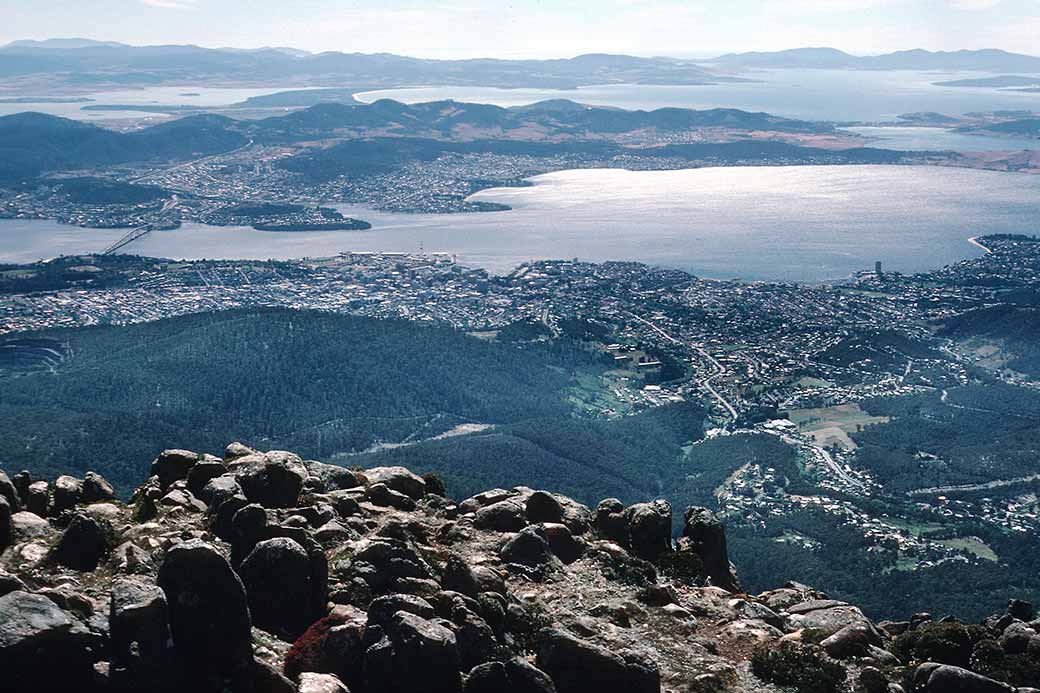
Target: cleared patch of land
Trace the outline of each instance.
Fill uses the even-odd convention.
[[[818,445],[827,446],[836,444],[846,449],[855,449],[856,445],[848,435],[869,424],[888,423],[889,417],[873,416],[862,410],[858,404],[852,403],[820,408],[793,409],[788,412],[791,421],[798,424],[800,431],[810,436]]]
[[[979,558],[994,562],[998,562],[998,556],[980,537],[970,536],[944,540],[940,540],[939,543],[956,550],[965,550]]]

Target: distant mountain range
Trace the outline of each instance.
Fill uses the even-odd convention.
[[[350,87],[356,89],[436,84],[510,87],[573,88],[586,85],[630,83],[649,84],[704,84],[742,80],[733,74],[747,69],[792,68],[951,70],[995,72],[1040,72],[1040,57],[1010,53],[997,49],[945,52],[911,50],[875,56],[855,56],[833,48],[803,48],[769,53],[755,52],[723,55],[711,61],[605,54],[587,54],[567,59],[529,60],[473,59],[463,60],[432,60],[393,55],[332,52],[315,53],[284,47],[249,49],[227,48],[210,49],[191,45],[137,46],[79,38],[59,38],[43,40],[20,40],[0,47],[0,80],[40,78],[48,87],[92,87],[106,85],[204,84],[218,80],[223,84],[269,84]]]
[[[134,132],[120,133],[81,122],[38,113],[21,113],[0,118],[0,181],[25,181],[44,172],[149,160],[178,160],[228,151],[251,141],[273,143],[286,143],[333,138],[363,139],[393,136],[400,147],[406,146],[401,137],[456,142],[483,141],[540,143],[548,147],[557,143],[583,141],[604,142],[618,134],[646,130],[677,132],[700,128],[724,128],[732,130],[810,133],[829,132],[830,126],[731,109],[693,110],[670,108],[648,111],[628,111],[612,108],[590,107],[561,99],[515,108],[445,101],[409,105],[390,100],[379,100],[370,105],[321,104],[285,115],[257,120],[237,120],[213,114],[192,115]]]
[[[329,52],[314,54],[287,48],[235,49],[212,49],[189,45],[133,46],[76,39],[53,39],[46,41],[17,41],[0,48],[0,79],[38,76],[63,85],[197,83],[219,80],[245,84],[295,84],[370,87],[428,84],[568,88],[591,84],[616,83],[702,84],[735,79],[713,74],[692,61],[603,54],[587,54],[568,59],[538,60],[430,60],[393,55]]]
[[[855,56],[833,48],[799,48],[775,52],[754,52],[724,55],[710,62],[714,65],[729,69],[766,68],[860,69],[879,70],[946,70],[1000,72],[1040,72],[1040,57],[1013,53],[996,49],[947,51],[933,52],[920,49],[908,50],[873,56]]]

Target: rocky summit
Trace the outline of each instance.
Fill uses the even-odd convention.
[[[458,502],[447,497],[440,479],[396,467],[350,469],[302,459],[289,452],[259,452],[233,442],[221,457],[182,450],[165,450],[152,464],[150,478],[124,503],[99,474],[43,480],[0,472],[0,680],[1,691],[200,691],[334,693],[624,693],[758,691],[889,693],[1027,693],[1040,685],[1040,622],[1031,604],[1011,599],[1005,612],[972,624],[947,615],[908,614],[905,621],[875,623],[858,608],[795,582],[759,595],[744,594],[727,555],[725,529],[709,509],[684,508],[681,526],[673,526],[673,509],[664,500],[628,505],[606,498],[593,509],[545,489],[492,489]]]

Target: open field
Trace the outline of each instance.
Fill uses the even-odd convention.
[[[855,449],[855,444],[848,435],[863,426],[889,422],[889,417],[872,416],[861,409],[858,404],[853,403],[821,408],[794,409],[788,412],[791,421],[799,425],[801,432],[808,434],[818,445],[827,446],[836,444],[847,449]]]

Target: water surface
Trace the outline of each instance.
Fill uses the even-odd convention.
[[[106,105],[163,106],[189,106],[201,108],[225,107],[252,97],[296,89],[282,87],[244,88],[203,87],[189,85],[185,86],[156,86],[137,89],[125,89],[76,94],[69,98],[90,98],[90,102],[68,103],[30,102],[14,103],[0,103],[0,116],[27,111],[35,111],[77,120],[109,120],[129,118],[144,119],[150,117],[167,118],[162,112],[122,111],[101,111],[83,110],[85,106]]]
[[[869,123],[894,121],[901,114],[930,111],[951,115],[998,110],[1040,110],[1040,93],[1026,93],[985,88],[939,87],[934,82],[991,75],[971,72],[872,71],[786,69],[748,72],[740,76],[760,81],[706,85],[598,85],[569,90],[547,89],[502,89],[489,87],[437,86],[364,92],[355,96],[364,103],[387,97],[408,103],[448,99],[510,106],[523,105],[547,99],[568,99],[592,105],[639,109],[677,107],[698,109],[727,108],[767,112],[786,117],[817,121],[847,122],[860,121]]]
[[[969,237],[991,233],[1038,233],[1040,225],[1040,176],[935,167],[860,166],[710,168],[678,171],[572,170],[537,176],[533,187],[487,190],[474,198],[512,205],[512,211],[459,215],[393,214],[344,205],[344,212],[373,222],[371,231],[275,233],[243,228],[186,224],[181,229],[153,233],[126,247],[125,252],[171,258],[290,258],[326,256],[345,251],[442,252],[457,254],[462,263],[504,273],[526,260],[575,257],[589,261],[630,260],[683,269],[705,277],[813,281],[842,278],[882,260],[887,270],[924,271],[980,254],[981,250],[968,243]],[[0,221],[0,261],[26,261],[63,254],[96,252],[120,236],[120,231],[76,229],[50,222]]]

